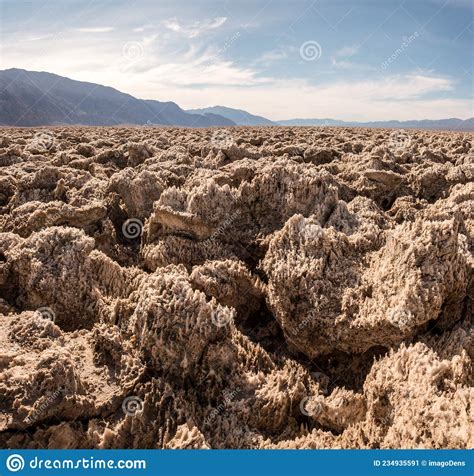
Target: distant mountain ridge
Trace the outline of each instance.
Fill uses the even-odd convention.
[[[243,110],[230,108],[222,106],[215,106],[206,108],[187,110],[187,112],[198,113],[202,114],[207,113],[214,113],[227,118],[238,125],[259,126],[326,126],[360,127],[377,128],[421,129],[444,130],[474,131],[474,118],[470,118],[465,120],[454,118],[435,120],[420,120],[398,121],[397,120],[364,122],[346,121],[327,118],[319,119],[294,119],[278,121],[272,121],[264,117],[251,114]]]
[[[278,121],[278,124],[284,126],[333,126],[356,127],[381,128],[416,129],[446,130],[465,131],[474,131],[474,117],[463,120],[458,118],[441,119],[437,120],[419,120],[399,121],[395,120],[387,121],[357,122],[353,122],[330,119],[294,119]]]
[[[43,72],[34,72],[16,68],[0,71],[0,126],[94,125],[98,126],[117,125],[149,125],[194,127],[257,126],[323,126],[366,127],[474,131],[474,117],[464,120],[455,118],[432,120],[353,122],[331,119],[292,119],[280,121],[272,121],[264,117],[252,114],[244,110],[220,106],[215,106],[197,109],[184,110],[175,103],[139,99],[110,87],[88,82],[77,81],[51,73]]]
[[[277,123],[261,116],[254,115],[246,111],[238,109],[235,109],[223,106],[213,106],[205,108],[187,110],[187,112],[195,114],[209,114],[207,113],[217,114],[233,121],[235,124],[243,126],[266,126],[279,125]]]
[[[34,72],[18,69],[0,70],[0,125],[13,126],[30,126],[70,124],[89,125],[149,124],[186,126],[193,127],[226,126],[236,125],[233,121],[215,114],[189,114],[173,102],[163,102],[152,100],[141,100],[112,88],[92,83],[77,81],[50,73],[42,72]]]

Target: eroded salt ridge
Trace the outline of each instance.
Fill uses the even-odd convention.
[[[0,132],[0,442],[6,448],[466,448],[473,446],[473,325],[472,320],[474,225],[474,164],[472,134],[330,128],[297,128],[161,129],[139,128],[103,128],[5,129]]]

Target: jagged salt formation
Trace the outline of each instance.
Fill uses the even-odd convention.
[[[12,129],[0,131],[0,440],[3,447],[48,448],[464,448],[473,446],[473,325],[472,320],[474,225],[474,165],[471,134],[409,131],[402,134],[380,130],[276,127],[214,130],[134,128],[56,128],[51,131]]]

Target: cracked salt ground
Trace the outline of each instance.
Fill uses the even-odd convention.
[[[332,128],[239,128],[210,130],[141,128],[51,128],[48,132],[13,128],[0,133],[0,440],[4,448],[472,448],[473,355],[472,296],[474,215],[472,134],[406,131],[399,138],[390,131]]]

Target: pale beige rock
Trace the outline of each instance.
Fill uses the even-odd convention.
[[[265,128],[193,129],[148,127],[112,128],[53,127],[46,138],[44,130],[6,128],[0,135],[0,446],[13,448],[472,448],[473,444],[473,333],[474,199],[472,134],[460,133],[339,128]],[[134,229],[125,228],[133,219]]]

